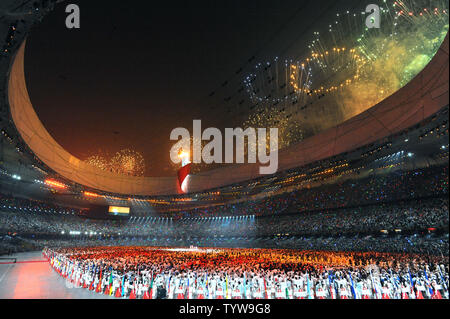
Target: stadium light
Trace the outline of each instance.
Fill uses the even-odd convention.
[[[98,194],[86,191],[84,191],[83,194],[88,197],[100,197],[100,195],[98,195]]]
[[[46,179],[45,182],[46,185],[56,188],[65,189],[68,187],[66,185],[57,181],[49,179]]]

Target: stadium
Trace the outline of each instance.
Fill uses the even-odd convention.
[[[140,148],[139,113],[132,114],[134,124],[127,128],[128,144],[110,156],[97,151],[87,156],[72,148],[40,119],[42,100],[71,98],[70,90],[60,93],[61,86],[76,87],[78,97],[91,89],[84,79],[100,87],[110,75],[92,62],[87,70],[76,70],[77,60],[67,52],[67,76],[59,76],[55,82],[36,81],[38,74],[54,74],[45,62],[59,64],[48,48],[57,50],[56,23],[66,32],[79,32],[65,28],[65,18],[73,14],[66,1],[1,1],[0,6],[0,100],[0,299],[444,299],[448,299],[449,254],[448,167],[449,71],[448,2],[419,0],[391,1],[371,1],[378,9],[366,11],[367,1],[329,1],[319,9],[310,1],[296,1],[300,9],[275,3],[282,28],[273,19],[274,36],[252,56],[239,56],[255,48],[236,48],[241,63],[229,62],[238,69],[208,72],[205,83],[216,83],[203,92],[198,114],[183,108],[172,110],[170,120],[154,111],[155,123],[143,128],[156,137],[160,124],[169,132],[180,125],[211,116],[222,127],[277,129],[277,146],[253,143],[250,137],[242,138],[247,161],[241,162],[231,156],[229,161],[208,163],[196,159],[195,148],[207,149],[205,133],[188,137],[186,147],[167,149],[176,142],[167,134],[151,148],[151,157]],[[112,116],[126,123],[128,107],[113,105],[123,95],[133,104],[133,98],[111,86],[109,106],[97,111],[96,129],[105,130]],[[192,94],[160,78],[149,80],[154,89],[145,88],[144,100],[158,99],[156,91],[171,85],[165,96]],[[263,164],[249,160],[255,149],[277,153],[277,172],[261,175]],[[68,128],[83,112],[70,108],[46,116]],[[136,61],[136,78],[126,80],[137,86],[141,61],[135,45],[122,48],[132,54],[123,60]],[[95,133],[77,122],[94,143],[103,144],[103,131]],[[89,144],[83,133],[67,129],[72,143]],[[117,28],[116,33],[133,41],[142,37]],[[82,33],[84,12],[93,8],[79,0]],[[79,46],[92,30],[69,40]],[[258,36],[250,33],[242,41],[256,43]],[[119,144],[120,134],[115,131],[112,144]],[[184,47],[189,60],[194,58],[194,52]],[[250,8],[256,19],[260,5]],[[181,79],[188,68],[176,70]],[[149,43],[148,52],[160,50]],[[120,71],[120,60],[111,68]],[[214,50],[205,54],[216,60]],[[232,58],[232,49],[222,55]]]

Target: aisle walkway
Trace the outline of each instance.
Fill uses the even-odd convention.
[[[13,263],[5,260],[0,260],[0,299],[96,299],[114,299],[114,297],[107,296],[95,293],[82,288],[72,288],[66,284],[66,281],[55,272],[42,256],[41,252],[33,252],[29,253],[19,253],[12,256],[0,256],[1,257],[13,257],[17,258],[17,263]]]

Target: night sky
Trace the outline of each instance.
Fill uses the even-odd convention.
[[[203,127],[212,126],[223,128],[233,124],[226,116],[225,107],[207,96],[213,91],[220,95],[221,85],[228,80],[240,86],[250,57],[255,56],[255,61],[303,47],[302,35],[311,32],[311,26],[334,1],[285,0],[281,1],[251,0],[201,1],[175,1],[151,3],[151,6],[140,1],[132,5],[126,1],[70,1],[81,8],[81,29],[65,29],[65,6],[69,3],[62,3],[33,30],[28,38],[25,63],[27,83],[31,99],[41,120],[55,140],[74,155],[82,159],[100,152],[111,154],[123,148],[132,148],[142,153],[146,160],[146,176],[166,176],[174,174],[174,166],[170,163],[169,150],[175,142],[168,139],[172,129],[181,126],[192,130],[192,119],[201,119]],[[235,74],[242,67],[242,73]]]

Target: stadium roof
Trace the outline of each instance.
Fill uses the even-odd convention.
[[[346,152],[371,143],[401,131],[423,120],[448,105],[449,95],[448,87],[449,65],[449,42],[447,35],[441,47],[430,63],[409,83],[394,94],[375,106],[335,127],[304,140],[279,152],[279,171],[301,166]],[[69,153],[58,144],[47,131],[37,116],[29,97],[24,75],[25,40],[14,57],[8,83],[8,96],[11,114],[16,127],[22,138],[36,156],[50,168],[65,178],[81,185],[102,191],[118,194],[151,195],[160,195],[177,194],[178,189],[176,177],[131,177],[107,172],[89,165]],[[260,177],[259,172],[259,164],[241,164],[204,172],[190,177],[189,192],[199,192]]]

